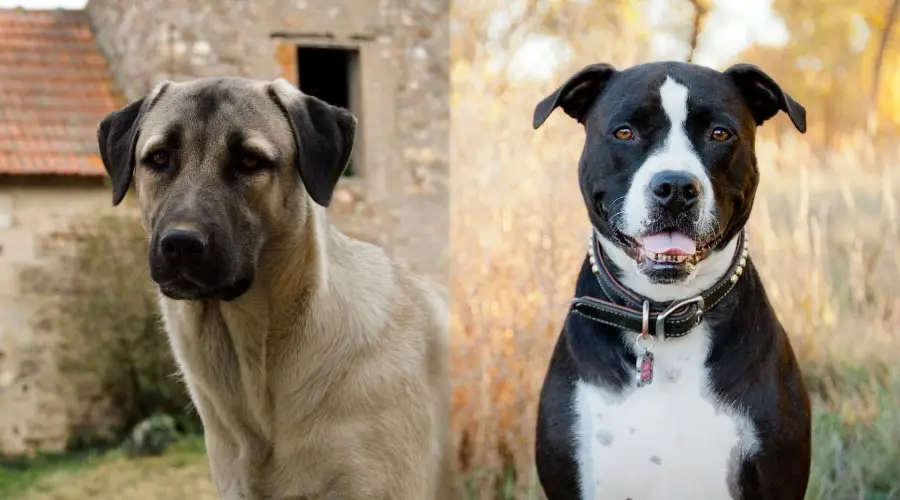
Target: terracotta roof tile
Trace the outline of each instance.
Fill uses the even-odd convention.
[[[42,10],[0,9],[0,174],[28,175],[37,174],[104,176],[96,141],[96,126],[105,115],[122,104],[121,95],[116,88],[107,62],[94,41],[86,12],[77,10]]]

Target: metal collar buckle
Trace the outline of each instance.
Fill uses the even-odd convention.
[[[641,333],[638,335],[637,340],[638,346],[646,350],[652,349],[653,343],[653,339],[649,333],[650,313],[650,305],[649,301],[643,301],[642,322],[642,326]],[[643,344],[640,342],[643,341]]]
[[[703,296],[698,296],[693,298],[684,300],[671,305],[657,316],[655,326],[655,335],[664,342],[668,341],[665,330],[665,320],[673,313],[682,308],[692,304],[697,304],[695,326],[701,322],[703,318],[705,304]]]

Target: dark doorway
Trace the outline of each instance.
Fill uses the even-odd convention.
[[[297,47],[297,63],[299,88],[305,93],[318,98],[330,104],[350,110],[361,121],[358,106],[357,74],[358,70],[358,52],[353,50],[325,47]],[[352,176],[356,175],[359,169],[359,159],[357,155],[359,148],[355,148],[355,153],[343,175]],[[357,136],[361,127],[361,123],[357,131]]]

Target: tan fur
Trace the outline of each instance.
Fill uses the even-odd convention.
[[[202,421],[214,481],[223,499],[364,500],[456,500],[450,477],[448,346],[448,298],[444,289],[394,263],[378,247],[349,238],[330,225],[325,210],[312,201],[287,163],[278,170],[250,182],[251,193],[238,200],[240,212],[256,222],[260,232],[241,237],[265,242],[255,249],[256,272],[252,287],[236,300],[173,300],[160,293],[160,306],[173,350]],[[218,189],[211,172],[206,178],[200,169],[180,174],[179,180],[163,184],[156,175],[138,167],[133,175],[146,229],[152,233],[159,213],[174,205],[183,207],[203,190]],[[136,153],[139,157],[149,137],[183,112],[165,95],[146,118]],[[272,114],[265,136],[278,148],[291,148],[290,128],[274,106],[267,108],[260,92],[252,91],[256,107]]]

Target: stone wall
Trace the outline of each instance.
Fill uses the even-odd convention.
[[[42,450],[59,451],[63,449],[69,436],[72,415],[87,411],[93,402],[74,400],[70,394],[71,387],[57,370],[55,347],[59,336],[40,322],[42,308],[48,304],[47,298],[33,293],[24,279],[25,271],[40,265],[48,258],[42,245],[43,236],[65,227],[76,214],[100,213],[111,208],[109,189],[98,180],[87,181],[60,179],[56,181],[20,179],[16,182],[6,177],[0,190],[0,217],[5,218],[0,230],[0,346],[0,453],[14,455]]]
[[[97,42],[109,61],[116,81],[129,101],[141,97],[162,79],[181,80],[206,76],[247,76],[266,80],[295,72],[294,47],[299,43],[348,44],[360,49],[363,98],[359,147],[364,148],[365,169],[357,186],[374,213],[366,222],[355,221],[356,226],[367,226],[370,238],[389,247],[392,253],[409,262],[413,268],[446,280],[447,267],[449,198],[448,193],[449,118],[449,0],[259,0],[235,2],[183,0],[90,0],[87,6]]]

